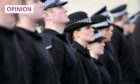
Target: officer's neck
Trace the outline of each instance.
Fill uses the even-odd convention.
[[[33,21],[29,19],[26,17],[20,17],[20,19],[17,24],[16,26],[17,26],[29,31],[34,32],[37,26],[36,21]]]
[[[124,21],[117,21],[113,23],[121,28],[123,28],[124,23],[122,22]]]
[[[99,57],[95,54],[94,53],[93,51],[89,50],[90,54],[90,56],[98,60]]]
[[[6,14],[0,11],[0,26],[2,26],[8,29],[12,29],[13,27],[13,25],[11,23],[11,21],[10,23],[8,19],[12,17],[11,14]],[[14,22],[13,21],[13,23],[14,23]]]
[[[87,48],[87,45],[88,43],[79,39],[75,39],[73,40],[77,42],[85,48]]]
[[[47,29],[51,29],[59,33],[59,34],[63,34],[64,28],[65,28],[65,24],[59,24],[49,23],[45,23],[45,28]]]

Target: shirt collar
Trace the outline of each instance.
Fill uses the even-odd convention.
[[[42,39],[40,35],[38,33],[29,31],[21,27],[15,27],[15,29],[14,30],[18,33],[31,35],[30,36],[37,40],[41,40]]]
[[[83,56],[85,56],[89,58],[91,57],[88,49],[83,47],[83,46],[78,43],[79,42],[74,41],[72,44],[73,47],[77,49],[76,50],[83,54]]]

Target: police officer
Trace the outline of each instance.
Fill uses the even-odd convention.
[[[124,33],[123,33],[127,41],[127,47],[129,48],[126,49],[128,53],[127,53],[130,57],[131,60],[128,61],[133,64],[130,65],[133,67],[133,73],[137,74],[135,76],[135,78],[136,84],[139,84],[140,82],[140,74],[139,76],[138,72],[137,68],[139,68],[135,66],[137,66],[136,63],[137,63],[136,60],[137,56],[136,58],[136,51],[137,49],[135,47],[136,44],[135,43],[133,33],[134,35],[135,28],[135,24],[137,16],[137,14],[129,18],[127,22],[125,23],[123,27],[124,27]]]
[[[133,52],[129,49],[131,49],[129,45],[129,43],[127,39],[124,35],[123,33],[124,31],[124,27],[123,27],[125,22],[128,20],[127,11],[127,6],[128,5],[124,4],[120,6],[115,8],[112,10],[111,11],[112,14],[114,18],[114,29],[113,33],[114,33],[112,37],[112,43],[117,53],[120,64],[122,71],[124,84],[136,84],[137,78],[138,78],[135,65],[133,56],[131,55],[132,53],[130,52]]]
[[[35,32],[36,27],[37,23],[40,19],[43,19],[44,9],[44,4],[39,0],[26,0],[22,2],[23,6],[24,4],[29,5],[27,4],[33,5],[34,9],[34,13],[30,14],[17,14],[17,22],[16,26],[14,30],[16,33],[16,38],[17,38],[21,48],[23,52],[24,57],[26,58],[26,62],[28,66],[26,67],[29,68],[25,71],[23,71],[29,73],[25,75],[27,75],[27,81],[26,79],[27,84],[60,84],[60,82],[57,76],[56,68],[55,68],[53,60],[50,54],[45,49],[41,42],[41,37],[37,34]]]
[[[113,34],[113,32],[112,34],[113,29],[110,23],[108,18],[106,16],[98,15],[92,15],[91,20],[93,21],[94,25],[91,25],[94,27],[98,29],[99,29],[99,30],[103,35],[105,42],[106,46],[105,44],[104,54],[99,57],[99,59],[105,66],[109,72],[111,76],[112,80],[112,83],[115,84],[120,84],[120,83],[122,79],[121,70],[119,62],[116,54],[114,50],[114,49],[110,43],[111,38]]]
[[[86,76],[88,80],[88,83],[91,84],[102,84],[102,80],[99,72],[96,65],[95,64],[93,60],[90,55],[89,50],[88,51],[87,46],[89,42],[94,40],[94,30],[91,26],[92,22],[85,12],[81,11],[79,11],[73,13],[68,16],[70,20],[70,21],[67,25],[65,29],[65,33],[67,34],[67,37],[70,42],[69,42],[76,52],[78,57],[80,58],[84,67],[85,73],[86,71]]]
[[[104,52],[105,41],[103,40],[106,38],[103,37],[101,32],[96,28],[94,32],[95,33],[94,37],[95,35],[95,40],[91,42],[88,44],[88,48],[90,52],[90,54],[93,59],[94,60],[97,67],[100,73],[103,83],[104,84],[113,84],[111,82],[111,80],[112,82],[111,77],[108,71],[105,67],[103,63],[99,60],[100,54],[101,56]]]
[[[134,37],[135,44],[136,52],[136,56],[135,61],[136,59],[136,64],[140,75],[140,64],[139,66],[140,60],[139,62],[140,58],[140,51],[139,53],[140,45],[139,34],[140,28],[139,30],[140,24],[139,25],[140,21],[140,14],[139,12],[137,19],[136,20],[136,24],[135,22],[136,26],[135,24]]]
[[[25,82],[27,81],[25,80],[29,80],[26,77],[27,73],[25,71],[27,70],[26,61],[26,60],[23,55],[23,52],[22,52],[18,43],[14,36],[14,34],[15,34],[13,30],[12,30],[14,25],[13,25],[15,22],[15,14],[9,13],[5,13],[5,8],[3,8],[7,5],[14,5],[19,4],[22,2],[19,0],[13,1],[5,0],[1,0],[0,3],[0,84],[30,84]]]
[[[64,29],[66,25],[69,21],[69,19],[66,14],[67,12],[67,11],[64,6],[66,3],[67,5],[67,1],[57,0],[50,0],[49,2],[46,0],[45,5],[45,15],[44,19],[45,23],[45,27],[41,35],[42,35],[43,39],[42,41],[44,46],[45,46],[46,50],[48,50],[52,56],[58,73],[58,76],[61,82],[61,84],[88,84],[86,76],[80,61],[79,60],[73,53],[67,44],[65,37],[63,34]]]

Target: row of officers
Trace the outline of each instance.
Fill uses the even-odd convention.
[[[139,39],[138,33],[140,32],[136,24],[140,25],[137,19],[139,16],[139,12],[129,19],[128,20],[127,5],[125,4],[121,5],[113,9],[109,12],[106,7],[106,6],[94,14],[90,18],[84,11],[79,11],[72,13],[68,16],[66,15],[67,11],[64,6],[68,3],[67,1],[55,0],[18,0],[14,1],[10,0],[1,0],[0,3],[0,84],[140,84],[140,68],[139,62],[140,60],[138,55],[139,41],[135,40],[135,39]],[[6,14],[4,11],[4,5],[14,5],[34,5],[34,13],[30,14]],[[41,33],[36,32],[36,28],[40,24],[43,28]],[[111,12],[112,17],[110,15]],[[136,38],[134,39],[134,35]],[[113,16],[113,22],[112,20]]]

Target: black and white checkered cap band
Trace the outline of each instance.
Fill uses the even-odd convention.
[[[113,18],[118,17],[126,13],[127,11],[127,9],[126,9],[122,11],[117,13],[113,13],[112,16],[115,17]]]
[[[67,26],[74,24],[81,23],[92,23],[91,19],[90,18],[87,18],[80,20],[72,23]]]
[[[108,20],[106,21],[95,24],[92,25],[92,27],[96,28],[100,27],[109,26],[109,21]]]
[[[131,20],[130,18],[128,22],[131,23],[135,23],[137,19],[140,15],[139,13],[138,15],[134,16]]]
[[[48,7],[55,4],[56,2],[56,0],[46,0],[45,3],[45,8],[49,8]]]
[[[136,21],[136,17],[133,18],[128,21],[130,23],[134,23]]]
[[[97,39],[104,36],[102,34],[98,29],[98,33],[97,33],[93,36],[95,36],[95,39]]]
[[[109,12],[106,11],[102,13],[100,14],[104,16],[109,16]]]
[[[87,18],[85,19],[83,19],[76,22],[74,23],[91,23],[92,22],[91,19]]]

